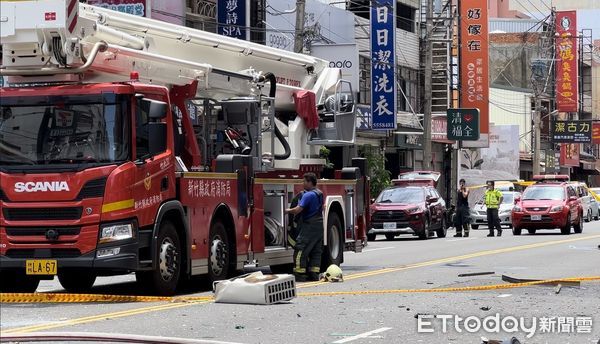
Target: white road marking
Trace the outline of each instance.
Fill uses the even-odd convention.
[[[333,342],[334,344],[345,343],[346,343],[360,339],[362,339],[369,338],[371,335],[387,331],[392,329],[393,328],[383,327],[378,329],[367,332],[362,333],[357,335],[346,338]]]
[[[504,298],[512,296],[512,294],[502,294],[497,296],[499,298]]]
[[[367,252],[383,250],[392,249],[396,248],[394,247],[382,247],[380,248],[376,248],[363,250],[362,252]]]
[[[468,238],[462,238],[446,240],[448,242],[463,241],[470,240],[474,240],[478,239],[474,237],[470,237]]]

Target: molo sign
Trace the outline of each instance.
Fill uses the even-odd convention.
[[[357,44],[332,44],[330,45],[311,45],[311,55],[331,62],[328,67],[341,69],[343,79],[349,81],[352,86],[353,92],[359,92],[359,54]]]

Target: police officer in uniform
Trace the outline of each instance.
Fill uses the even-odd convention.
[[[463,229],[464,231],[464,236],[469,238],[470,225],[469,202],[468,204],[469,191],[466,187],[466,182],[463,178],[459,182],[459,188],[457,191],[457,209],[454,220],[454,225],[456,229],[456,233],[453,237],[463,237]]]
[[[306,173],[303,177],[304,192],[297,206],[286,210],[286,213],[296,215],[301,214],[298,225],[298,234],[294,248],[294,272],[297,281],[305,281],[307,280],[318,281],[321,263],[323,240],[323,195],[321,191],[316,188],[317,180],[315,173]]]
[[[487,189],[485,193],[485,204],[487,208],[487,217],[489,232],[488,237],[494,237],[494,228],[498,229],[497,230],[497,235],[500,236],[502,235],[502,231],[499,217],[498,213],[498,209],[503,200],[503,196],[501,192],[495,189],[495,183],[492,181],[487,181]]]

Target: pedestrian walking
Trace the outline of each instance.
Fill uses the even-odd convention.
[[[485,203],[487,210],[487,219],[489,231],[488,237],[494,237],[494,229],[497,229],[497,235],[500,236],[502,235],[502,230],[498,213],[498,209],[503,200],[503,196],[501,192],[495,189],[495,185],[494,181],[487,181],[487,189],[485,193]]]
[[[298,234],[294,248],[294,273],[297,281],[305,281],[307,280],[318,281],[321,263],[323,240],[323,194],[317,187],[317,179],[315,173],[307,173],[303,175],[304,192],[297,206],[286,210],[286,213],[296,215],[301,214],[298,225]]]
[[[468,199],[470,191],[466,187],[466,182],[463,178],[459,182],[459,187],[457,191],[457,208],[454,219],[454,224],[456,231],[455,237],[463,237],[463,230],[464,232],[464,237],[469,237],[470,225],[470,213]]]

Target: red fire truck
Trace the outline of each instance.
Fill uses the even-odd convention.
[[[135,272],[138,281],[160,294],[173,294],[181,278],[202,274],[213,280],[226,278],[247,265],[268,266],[276,272],[292,270],[293,252],[287,241],[290,220],[283,211],[301,189],[303,172],[321,172],[325,163],[319,156],[319,147],[353,145],[355,137],[354,95],[348,82],[341,80],[340,70],[329,68],[327,61],[201,31],[79,3],[75,0],[1,1],[2,87],[0,94],[0,286],[3,291],[34,291],[41,280],[57,277],[64,288],[72,292],[91,289],[97,277]],[[344,251],[360,252],[366,242],[368,223],[368,179],[364,160],[355,159],[329,179],[319,179],[318,186],[324,193],[324,265],[342,263]]]

